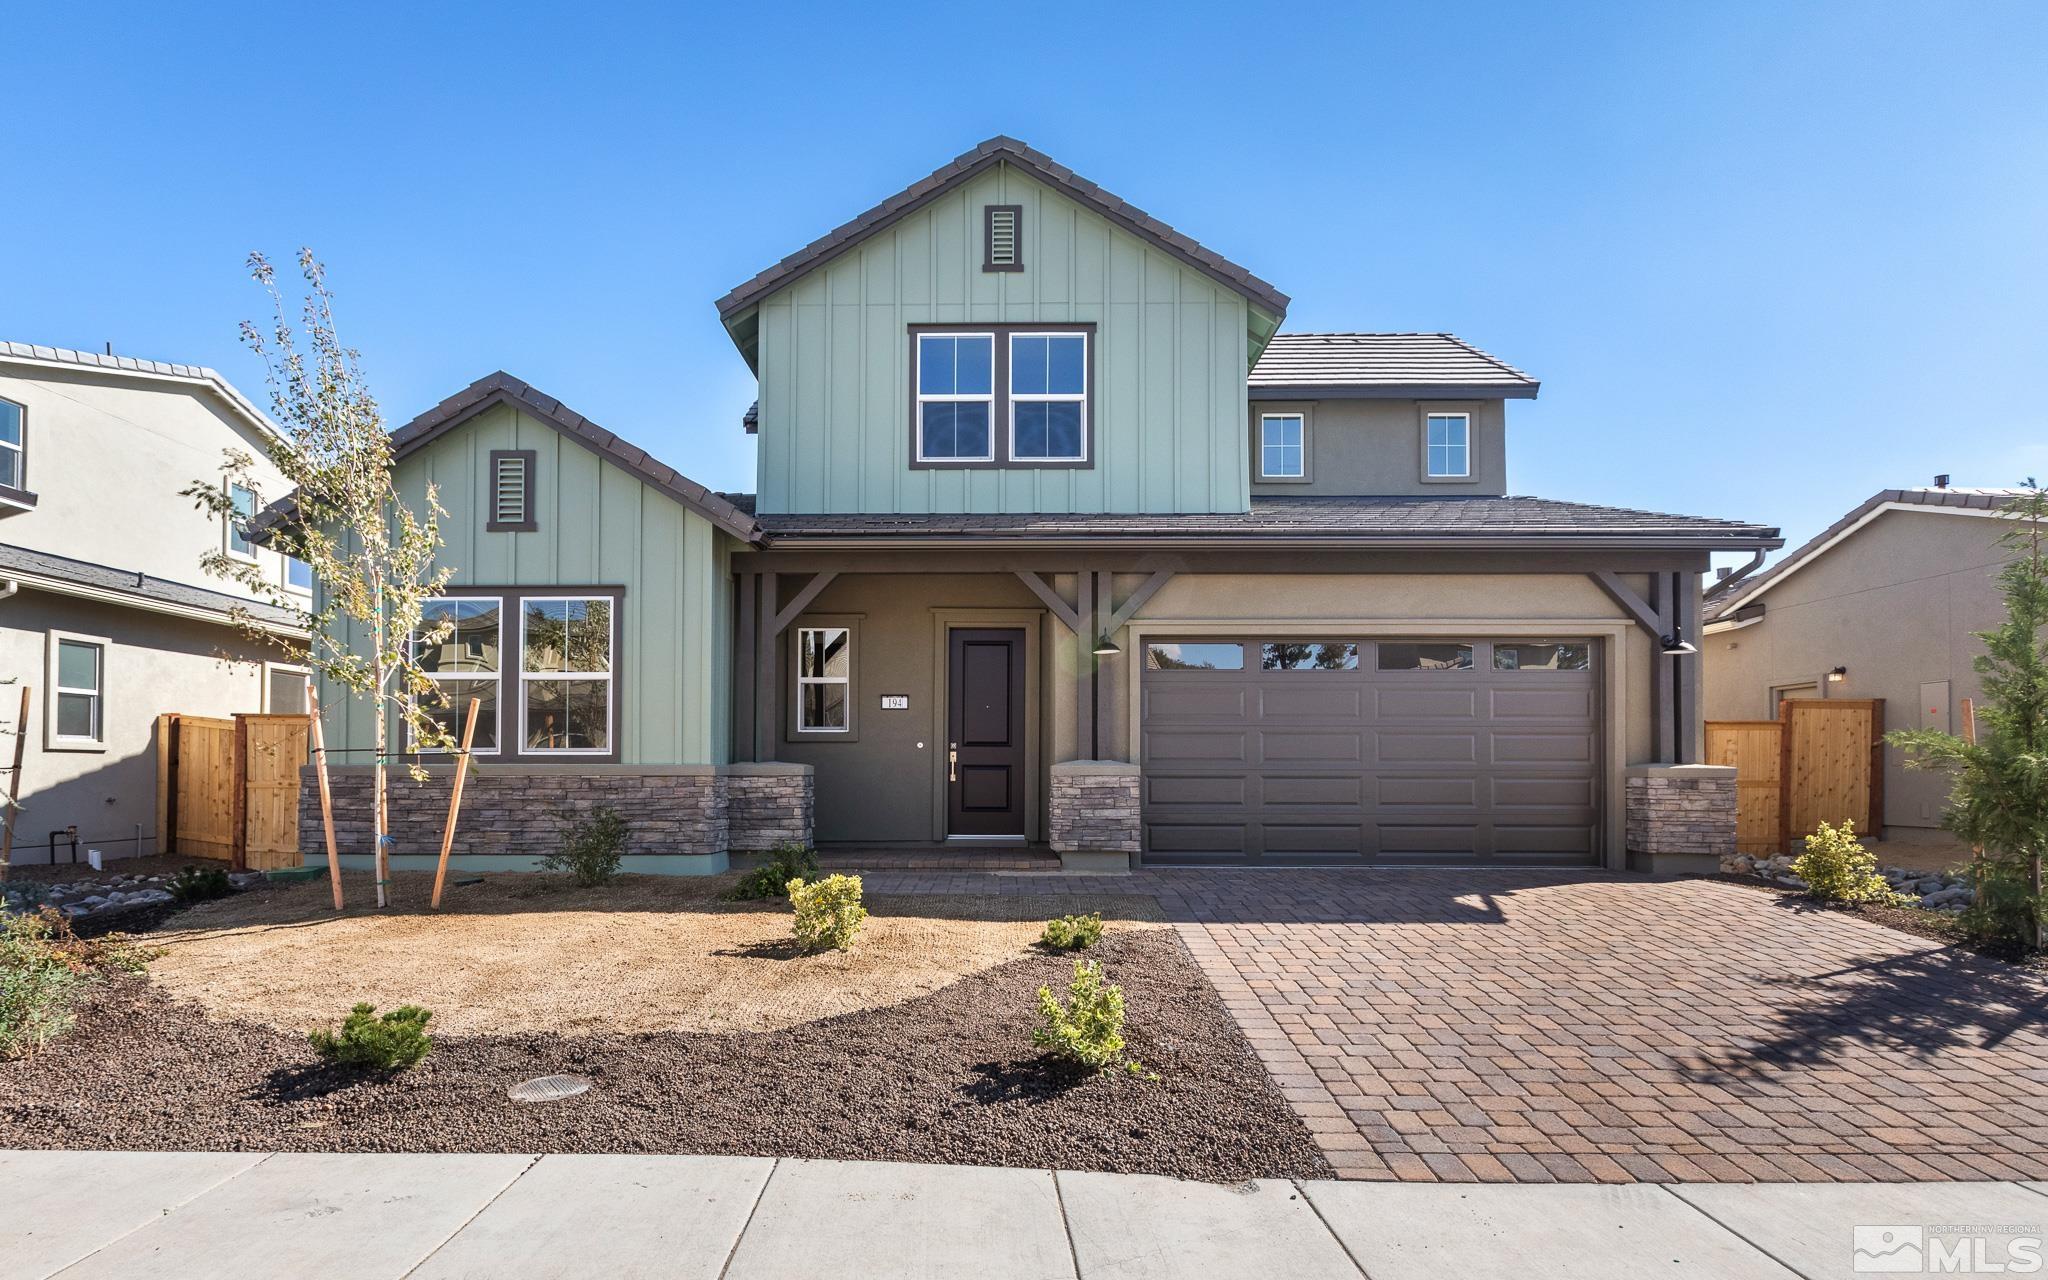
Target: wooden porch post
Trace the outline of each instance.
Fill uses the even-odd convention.
[[[764,762],[776,759],[777,724],[776,697],[778,691],[777,632],[774,626],[777,603],[777,574],[768,570],[759,575],[758,601],[760,614],[755,665],[754,760]]]

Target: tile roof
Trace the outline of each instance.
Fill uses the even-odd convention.
[[[18,546],[0,544],[0,576],[25,575],[121,594],[137,600],[218,614],[224,621],[238,609],[246,610],[253,620],[289,629],[300,630],[304,624],[289,611],[245,597]]]
[[[1463,390],[1489,395],[1534,396],[1540,384],[1525,373],[1449,333],[1278,333],[1269,341],[1247,381],[1256,399],[1263,388],[1371,387]]]
[[[1723,618],[1760,597],[1769,587],[1813,559],[1885,507],[1901,505],[1970,512],[1994,511],[2011,500],[2029,493],[2027,489],[2015,487],[1969,488],[1943,487],[1883,489],[1766,569],[1747,578],[1727,582],[1717,591],[1711,586],[1703,615],[1708,622]]]
[[[0,341],[0,361],[85,368],[112,373],[209,383],[230,405],[262,430],[275,435],[281,434],[275,423],[221,374],[209,367],[82,351],[14,341]]]
[[[988,140],[734,288],[716,303],[720,316],[728,318],[998,163],[1009,163],[1276,314],[1284,314],[1290,300],[1269,283],[1016,139],[999,135]]]
[[[1600,540],[1724,546],[1777,545],[1777,529],[1743,522],[1649,512],[1530,497],[1253,497],[1250,512],[1210,514],[772,514],[756,516],[771,543],[830,538],[877,538],[1098,539],[1194,538],[1207,540],[1306,537],[1339,539],[1455,542],[1494,539]],[[752,495],[726,495],[740,510],[753,511]]]

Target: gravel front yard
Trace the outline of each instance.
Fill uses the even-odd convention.
[[[422,1065],[385,1082],[342,1076],[320,1065],[301,1035],[262,1022],[224,1017],[147,979],[115,979],[92,996],[73,1032],[34,1059],[0,1066],[0,1147],[327,1151],[684,1152],[919,1161],[1154,1173],[1212,1180],[1329,1176],[1330,1168],[1173,931],[1147,927],[1113,932],[1089,953],[1127,993],[1129,1053],[1163,1076],[1157,1083],[1114,1071],[1086,1077],[1049,1065],[1029,1043],[1039,985],[1064,989],[1073,961],[1033,949],[911,998],[764,1031],[445,1034]],[[553,1103],[512,1103],[504,1091],[519,1081],[559,1072],[592,1079],[589,1093]],[[765,969],[791,962],[757,951],[747,958]],[[1012,901],[1012,915],[1051,913]],[[855,946],[879,950],[880,933]],[[189,933],[197,911],[175,921]]]

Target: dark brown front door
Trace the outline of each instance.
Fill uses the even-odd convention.
[[[1025,730],[1024,701],[1024,633],[1017,629],[956,629],[949,632],[948,834],[956,836],[1022,836],[1024,832]]]

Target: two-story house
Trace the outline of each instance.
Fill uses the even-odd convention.
[[[249,558],[285,590],[312,591],[306,567],[250,542],[246,528],[198,509],[181,491],[199,480],[222,476],[224,451],[236,448],[260,460],[272,423],[234,387],[212,369],[0,341],[0,681],[0,722],[14,729],[22,684],[31,688],[14,862],[64,861],[95,846],[111,859],[158,851],[158,716],[166,712],[203,716],[304,709],[304,671],[280,664],[281,648],[250,640],[234,617],[238,607],[291,631],[286,614],[201,569],[201,557],[215,550]],[[256,487],[237,486],[232,497],[250,514],[285,491],[282,480],[262,462]],[[0,736],[0,770],[11,764],[15,743]]]
[[[1280,334],[1289,298],[1255,275],[1019,142],[996,137],[783,260],[717,301],[720,318],[757,379],[758,493],[715,495],[509,375],[487,377],[396,433],[403,488],[438,484],[460,585],[442,607],[478,642],[435,666],[455,701],[482,698],[489,752],[462,852],[477,866],[524,866],[559,836],[531,814],[562,796],[614,804],[634,823],[641,867],[701,868],[786,837],[897,850],[1055,850],[1075,862],[1513,862],[1636,866],[1732,841],[1733,780],[1700,760],[1699,581],[1712,552],[1780,546],[1772,527],[1508,495],[1506,407],[1539,391],[1533,378],[1449,334]],[[432,849],[445,781],[399,804],[401,850]],[[362,709],[335,708],[337,741],[364,738]]]

